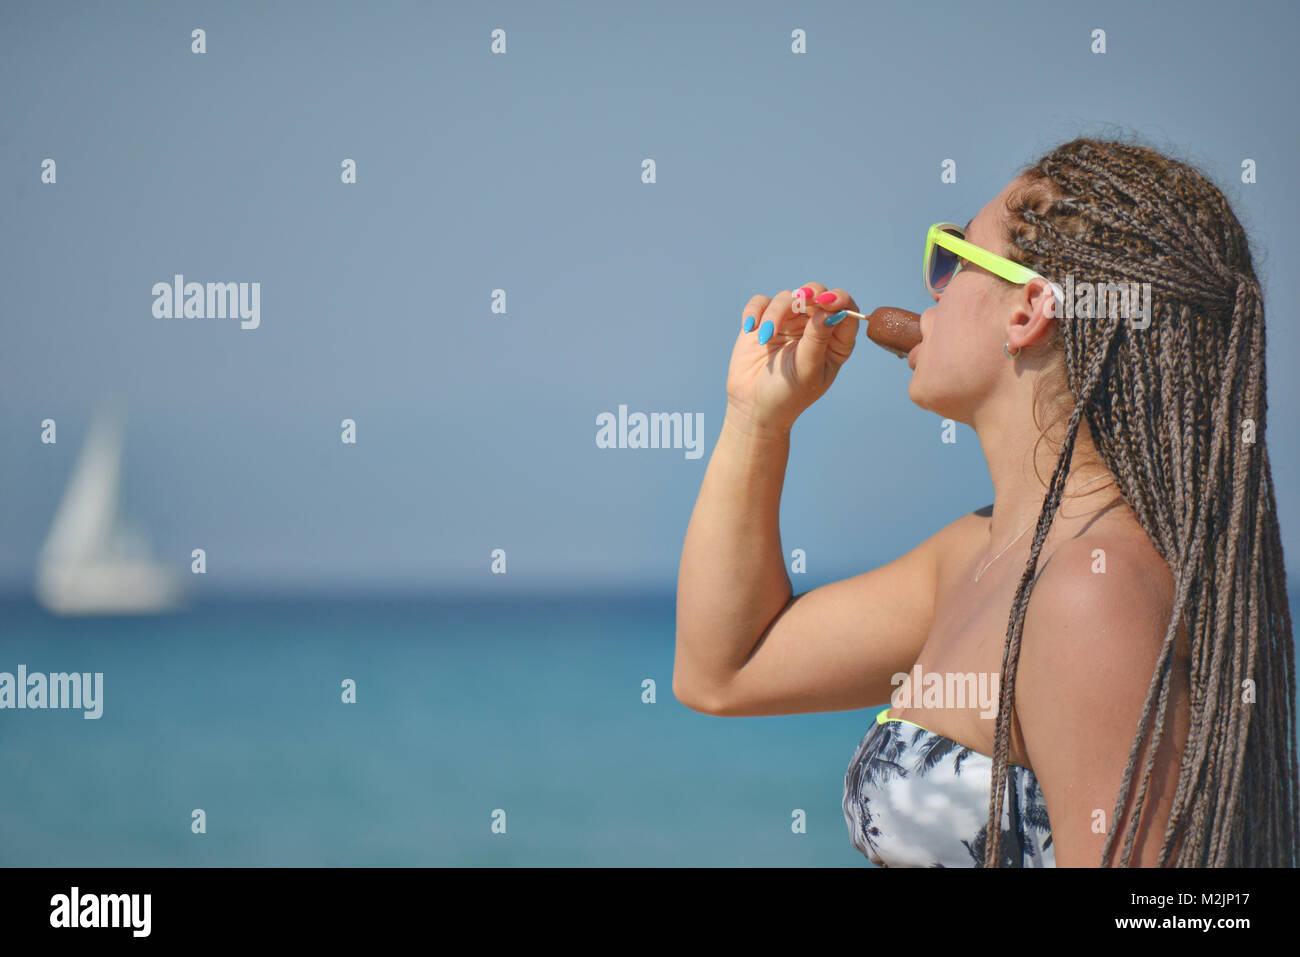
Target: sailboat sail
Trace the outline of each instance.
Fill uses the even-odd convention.
[[[98,408],[37,561],[36,596],[50,611],[61,614],[149,613],[172,609],[179,604],[181,591],[179,575],[152,559],[148,540],[138,530],[125,523],[119,513],[123,453],[126,417],[124,404],[115,401]]]

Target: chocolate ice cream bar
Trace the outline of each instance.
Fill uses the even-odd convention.
[[[920,320],[919,314],[895,307],[883,306],[876,308],[869,317],[847,309],[848,314],[867,321],[867,336],[876,344],[902,358],[906,358],[911,349],[921,341]]]

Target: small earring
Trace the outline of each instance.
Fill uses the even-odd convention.
[[[1008,351],[1008,343],[1004,342],[1003,350],[1005,355],[1009,358],[1013,358],[1019,354],[1020,348],[1018,347],[1014,354]]]

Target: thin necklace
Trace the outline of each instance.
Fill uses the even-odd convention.
[[[1020,533],[1014,538],[996,555],[985,564],[974,576],[973,581],[978,582],[985,571],[1029,530],[1037,522],[1037,518]],[[1075,489],[1075,494],[1104,477],[1107,475],[1103,474]]]

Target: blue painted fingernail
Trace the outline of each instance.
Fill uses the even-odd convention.
[[[825,326],[834,326],[844,319],[847,314],[847,310],[843,310],[833,315],[829,315],[825,321]]]
[[[772,320],[765,320],[760,327],[757,340],[760,345],[766,344],[772,336],[774,329],[774,324]]]
[[[747,316],[744,321],[743,331],[746,333],[750,332],[754,327],[756,319],[752,316]]]

